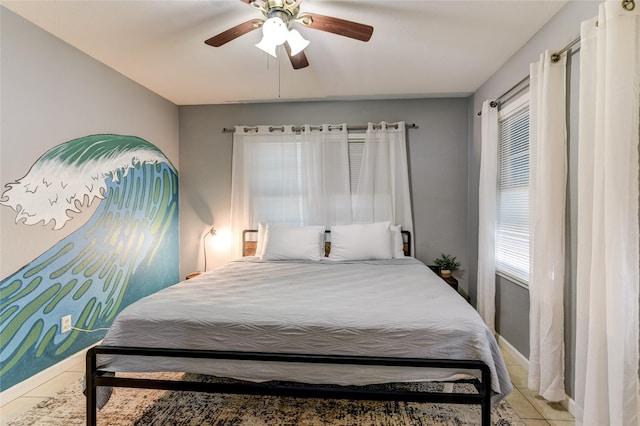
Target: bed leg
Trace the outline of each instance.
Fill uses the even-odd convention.
[[[491,378],[489,369],[488,368],[482,369],[482,384],[483,392],[482,396],[481,413],[481,422],[482,426],[491,426]]]
[[[96,369],[96,355],[93,348],[88,350],[86,358],[86,370],[85,374],[86,380],[86,422],[87,426],[96,426],[97,422],[97,402],[96,387],[94,381],[94,373]]]

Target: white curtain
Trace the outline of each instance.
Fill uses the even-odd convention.
[[[379,124],[369,123],[365,136],[364,147],[360,176],[353,200],[353,223],[369,223],[389,220],[392,225],[401,225],[403,229],[412,232],[413,228],[406,144],[406,130],[404,122],[389,124],[383,122]]]
[[[530,129],[529,146],[530,274],[529,284],[530,304],[530,348],[528,386],[549,401],[561,401],[565,398],[564,375],[564,310],[563,305],[565,250],[565,212],[567,163],[565,98],[566,58],[564,53],[556,63],[551,61],[551,54],[548,50],[541,57],[539,62],[530,65]]]
[[[498,140],[499,136],[498,123],[498,112],[495,101],[485,100],[482,107],[481,132],[481,156],[479,188],[478,261],[477,294],[477,310],[491,331],[495,332],[495,249],[497,190],[498,156]]]
[[[582,24],[580,58],[580,113],[578,175],[578,231],[576,315],[576,349],[575,398],[577,423],[587,425],[638,425],[639,387],[638,373],[639,238],[638,219],[639,173],[638,160],[640,107],[640,5],[636,4],[633,11],[624,10],[619,0],[600,4],[599,16]]]
[[[232,259],[242,257],[241,241],[238,237],[244,229],[257,227],[260,221],[288,225],[326,225],[351,223],[351,206],[348,155],[348,138],[346,125],[333,126],[323,125],[320,131],[305,125],[303,132],[294,132],[292,126],[272,127],[260,125],[256,128],[236,127],[233,140],[231,211]]]
[[[307,182],[307,192],[310,203],[314,208],[309,212],[308,219],[304,224],[337,225],[350,224],[352,215],[351,204],[348,144],[348,136],[346,123],[336,127],[325,124],[319,129],[315,126],[305,125],[301,136],[303,146],[307,146],[305,153],[305,162],[309,175]]]

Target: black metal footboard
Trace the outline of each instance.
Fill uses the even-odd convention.
[[[329,355],[264,353],[221,351],[145,348],[127,347],[97,346],[87,352],[86,369],[87,425],[94,426],[97,421],[97,398],[96,391],[98,386],[190,391],[233,394],[256,395],[289,396],[303,398],[323,398],[365,400],[379,400],[468,404],[480,404],[482,426],[489,426],[491,422],[491,381],[489,368],[484,362],[476,360],[452,360]],[[160,357],[173,357],[240,360],[334,364],[448,368],[481,371],[481,380],[476,386],[478,393],[448,393],[393,390],[377,390],[347,387],[333,387],[309,384],[304,387],[255,383],[210,383],[168,380],[110,377],[101,375],[101,371],[97,369],[97,354]]]

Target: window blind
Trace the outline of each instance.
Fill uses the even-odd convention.
[[[291,226],[300,226],[304,224],[308,215],[307,201],[308,193],[307,171],[302,160],[304,145],[293,139],[292,141],[273,143],[266,142],[255,145],[253,150],[248,154],[253,172],[250,184],[253,196],[251,200],[254,210],[260,212],[262,221]]]
[[[357,192],[363,160],[364,148],[364,133],[351,133],[348,137],[349,142],[348,145],[350,179],[350,186],[351,194],[355,194]]]
[[[307,146],[299,140],[299,136],[295,135],[291,140],[285,141],[280,140],[276,143],[263,142],[259,144],[255,144],[252,150],[246,154],[252,171],[250,183],[252,211],[259,212],[260,221],[290,226],[300,226],[310,223],[309,198],[309,187],[310,183],[308,177],[311,172],[306,167],[314,167],[308,164],[306,159],[308,155]],[[365,133],[357,132],[348,134],[348,159],[350,188],[352,195],[357,191],[363,160]]]
[[[528,285],[529,277],[529,111],[528,100],[525,99],[503,113],[499,119],[499,160],[498,183],[498,208],[496,234],[496,271],[523,284]]]

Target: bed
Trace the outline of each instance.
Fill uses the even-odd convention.
[[[87,424],[96,424],[97,408],[107,399],[109,387],[132,387],[234,393],[365,399],[446,402],[481,405],[482,424],[490,424],[490,404],[506,396],[512,389],[507,371],[494,337],[472,306],[423,263],[410,256],[410,236],[405,232],[400,255],[388,259],[354,260],[327,257],[334,248],[339,252],[337,239],[333,248],[322,237],[319,258],[268,260],[269,256],[251,256],[261,247],[250,236],[258,231],[243,232],[245,257],[149,296],[131,305],[120,313],[101,344],[87,353]],[[477,385],[477,394],[424,393],[369,390],[364,385],[383,383],[471,380]],[[177,371],[240,379],[244,384],[227,385],[121,378],[115,372]],[[305,383],[304,387],[290,386],[286,383]],[[295,253],[305,250],[297,246]]]

